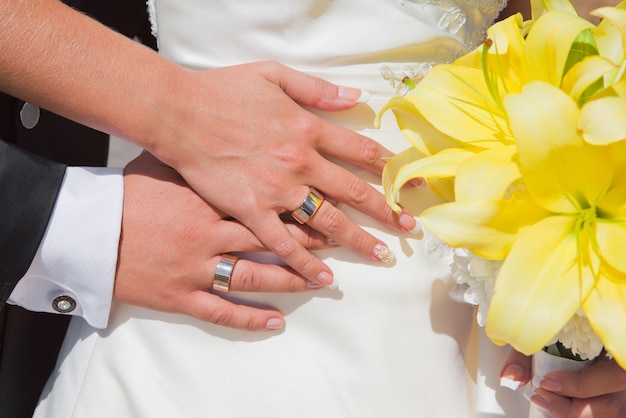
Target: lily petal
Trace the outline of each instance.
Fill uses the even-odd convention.
[[[545,81],[555,86],[560,86],[572,44],[581,32],[594,26],[590,22],[573,14],[562,11],[554,11],[546,14],[536,21],[526,40],[522,68],[522,82],[525,84],[533,80]]]
[[[583,306],[583,307],[594,330],[604,343],[606,349],[610,352],[621,367],[626,369],[626,338],[624,338],[624,326],[626,323],[626,284],[606,279],[598,280],[595,288],[593,288]]]
[[[604,97],[599,99],[588,102],[581,110],[578,122],[578,128],[582,133],[583,138],[590,144],[601,145],[606,145],[621,140],[626,139],[626,97]]]
[[[572,232],[575,224],[575,219],[564,216],[553,216],[545,219],[523,231],[506,259],[498,275],[488,314],[486,329],[487,335],[498,344],[510,343],[517,351],[530,355],[542,349],[549,340],[553,338],[570,319],[581,305],[581,296],[588,293],[593,283],[587,276],[581,281],[579,276],[577,235]]]
[[[532,18],[535,21],[540,17],[549,11],[558,10],[562,10],[569,13],[576,15],[577,13],[575,9],[572,5],[569,0],[531,0],[531,4]]]
[[[524,228],[549,215],[534,203],[525,192],[517,192],[513,199],[501,200],[474,200],[450,203],[434,206],[425,210],[421,216],[422,223],[434,234],[449,245],[458,248],[465,248],[484,258],[491,259],[503,259],[509,251],[520,231]]]
[[[397,203],[400,190],[407,182],[414,178],[420,177],[433,178],[439,178],[452,177],[455,175],[459,165],[465,160],[475,153],[465,150],[453,149],[445,150],[434,155],[430,156],[422,157],[416,149],[411,148],[395,156],[388,160],[383,170],[383,186],[387,201],[394,211],[399,212],[401,209]]]
[[[612,178],[612,166],[605,161],[610,161],[610,157],[605,148],[592,146],[584,143],[576,128],[578,108],[571,98],[556,87],[543,82],[532,82],[524,87],[522,93],[505,97],[504,105],[509,115],[511,127],[517,142],[520,167],[527,189],[540,206],[557,213],[576,213],[595,204],[610,186]]]
[[[598,56],[590,56],[575,64],[567,73],[563,79],[561,89],[571,97],[579,104],[581,97],[591,85],[603,77],[604,75],[609,74],[617,69],[616,65],[608,59]]]
[[[503,140],[511,141],[510,133],[502,110],[497,108],[490,95],[485,82],[482,70],[454,65],[438,65],[433,68],[416,88],[410,92],[406,98],[415,105],[421,114],[441,132],[464,143],[487,148],[501,145]]]
[[[514,160],[516,153],[516,147],[511,145],[483,151],[465,160],[460,166],[456,175],[455,188],[455,194],[458,201],[478,199],[503,199],[511,184],[521,177],[517,164]]]
[[[394,113],[398,126],[405,137],[411,144],[423,153],[427,155],[434,154],[444,149],[458,147],[462,144],[438,130],[428,121],[426,120],[413,103],[402,97],[397,96],[390,99],[378,114],[375,122],[376,126],[380,126],[380,120],[384,112],[390,110]]]
[[[598,212],[601,217],[596,223],[596,239],[601,257],[614,268],[620,271],[626,281],[626,258],[624,248],[624,243],[626,243],[626,198],[626,183],[623,183],[607,192],[598,205]]]

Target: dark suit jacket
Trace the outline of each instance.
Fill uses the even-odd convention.
[[[66,165],[105,166],[107,159],[109,136],[69,121],[42,109],[38,123],[31,129],[25,129],[18,116],[24,102],[0,93],[0,185],[0,418],[18,418],[31,416],[42,389],[53,367],[69,320],[67,316],[31,312],[5,303],[17,282],[29,268],[47,226],[65,170]],[[145,0],[66,0],[65,3],[80,10],[129,37],[138,39],[156,49],[155,39],[151,36],[146,10]]]

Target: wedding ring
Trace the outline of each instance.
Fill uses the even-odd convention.
[[[223,292],[227,293],[229,292],[231,276],[235,265],[238,260],[238,257],[228,254],[223,254],[220,260],[217,265],[212,286],[214,290]]]
[[[309,189],[309,194],[305,200],[300,207],[296,210],[292,212],[292,217],[301,224],[305,224],[316,212],[322,204],[324,200],[324,196],[318,191],[315,188],[311,187]]]

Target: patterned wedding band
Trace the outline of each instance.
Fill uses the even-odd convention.
[[[223,254],[220,260],[217,265],[212,286],[214,290],[223,292],[228,293],[229,291],[232,272],[237,261],[238,261],[238,257],[228,254]]]
[[[324,200],[324,196],[318,191],[315,188],[311,187],[309,189],[309,194],[305,200],[300,207],[296,210],[292,212],[293,218],[301,224],[305,224],[316,212],[322,204]]]

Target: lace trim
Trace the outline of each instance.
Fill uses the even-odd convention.
[[[409,9],[418,9],[413,11],[418,14],[420,8],[431,6],[440,8],[442,13],[437,23],[437,27],[455,36],[468,22],[469,18],[479,16],[484,24],[470,34],[465,44],[467,51],[459,50],[443,49],[438,52],[437,61],[409,64],[395,71],[385,64],[381,69],[381,74],[385,80],[388,80],[398,95],[405,95],[410,89],[405,82],[406,78],[410,80],[416,85],[435,64],[452,62],[466,52],[475,48],[483,41],[486,35],[487,28],[494,23],[499,14],[507,4],[507,0],[398,0],[401,7]]]
[[[151,33],[156,39],[157,35],[157,30],[156,11],[154,3],[154,0],[147,0],[146,3],[148,14],[149,21],[151,26]]]

